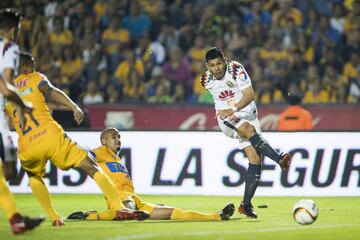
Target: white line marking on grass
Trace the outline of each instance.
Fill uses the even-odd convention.
[[[227,235],[245,233],[255,233],[262,232],[260,233],[269,232],[277,232],[293,230],[302,230],[306,229],[310,230],[314,229],[333,228],[338,228],[349,227],[360,226],[360,224],[334,224],[332,225],[323,225],[307,227],[306,226],[286,227],[276,228],[254,229],[240,229],[236,230],[216,231],[210,231],[190,232],[176,233],[177,237],[181,236],[185,237],[196,236],[203,236],[220,234],[223,235]],[[109,238],[106,240],[124,240],[139,239],[143,239],[165,237],[170,237],[175,235],[172,233],[145,233],[143,234],[136,234],[124,236],[114,237]]]

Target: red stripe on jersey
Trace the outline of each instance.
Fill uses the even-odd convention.
[[[206,73],[204,73],[201,78],[201,84],[204,88],[205,86],[205,84],[208,78],[208,74]]]
[[[4,45],[3,50],[2,56],[3,55],[4,56],[6,51],[11,47],[12,43],[13,42],[8,42]]]

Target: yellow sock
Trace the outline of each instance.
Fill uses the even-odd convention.
[[[115,211],[114,209],[110,209],[99,213],[90,213],[87,217],[86,219],[89,220],[110,220],[114,219],[115,215]]]
[[[100,188],[105,196],[108,200],[110,203],[111,207],[117,210],[123,209],[126,207],[122,204],[120,194],[119,192],[113,183],[103,172],[99,171],[98,171],[94,174],[93,178]]]
[[[33,177],[29,177],[29,183],[33,193],[41,205],[48,215],[52,220],[53,221],[59,219],[61,219],[60,215],[57,213],[52,204],[51,201],[49,192],[46,186],[41,177],[35,176],[31,176]]]
[[[221,218],[218,213],[212,214],[206,214],[195,211],[189,210],[190,211],[185,211],[181,209],[177,208],[174,208],[170,218],[172,220],[221,220]]]
[[[5,179],[2,168],[3,168],[1,162],[0,163],[0,208],[2,208],[6,215],[7,219],[9,219],[17,212],[14,198],[10,191]]]

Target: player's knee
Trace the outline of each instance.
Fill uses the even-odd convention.
[[[240,136],[244,137],[249,138],[255,134],[256,134],[256,130],[254,126],[247,122],[246,122],[241,125],[240,126],[237,130],[237,132],[238,132]]]

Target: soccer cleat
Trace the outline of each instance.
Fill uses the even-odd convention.
[[[287,171],[289,169],[291,161],[292,156],[288,153],[282,153],[280,157],[279,164],[281,168],[285,171]]]
[[[148,219],[151,216],[145,211],[134,210],[126,209],[121,209],[123,210],[118,210],[117,209],[115,218],[113,220],[123,221],[126,220],[136,220],[140,221]]]
[[[235,208],[234,204],[232,203],[231,203],[227,205],[218,213],[220,216],[222,221],[223,220],[229,220],[232,215],[234,214]]]
[[[40,225],[40,224],[46,219],[42,217],[36,218],[32,218],[25,216],[24,217],[18,213],[15,213],[11,218],[9,221],[11,226],[11,229],[14,234],[21,234],[25,232],[33,229]]]
[[[96,210],[93,210],[89,211],[80,211],[72,213],[66,218],[69,219],[76,220],[74,219],[80,220],[84,220],[88,217],[90,213],[97,213],[97,211]]]
[[[70,214],[67,218],[68,219],[72,219],[85,220],[88,215],[86,212],[80,211],[79,212],[75,212]]]
[[[242,201],[238,209],[238,212],[241,214],[243,214],[247,216],[248,217],[253,218],[257,218],[257,214],[256,213],[253,209],[253,207],[251,203],[247,205],[244,205],[244,204]]]
[[[52,222],[52,226],[56,227],[60,227],[65,225],[62,219],[57,219]]]

